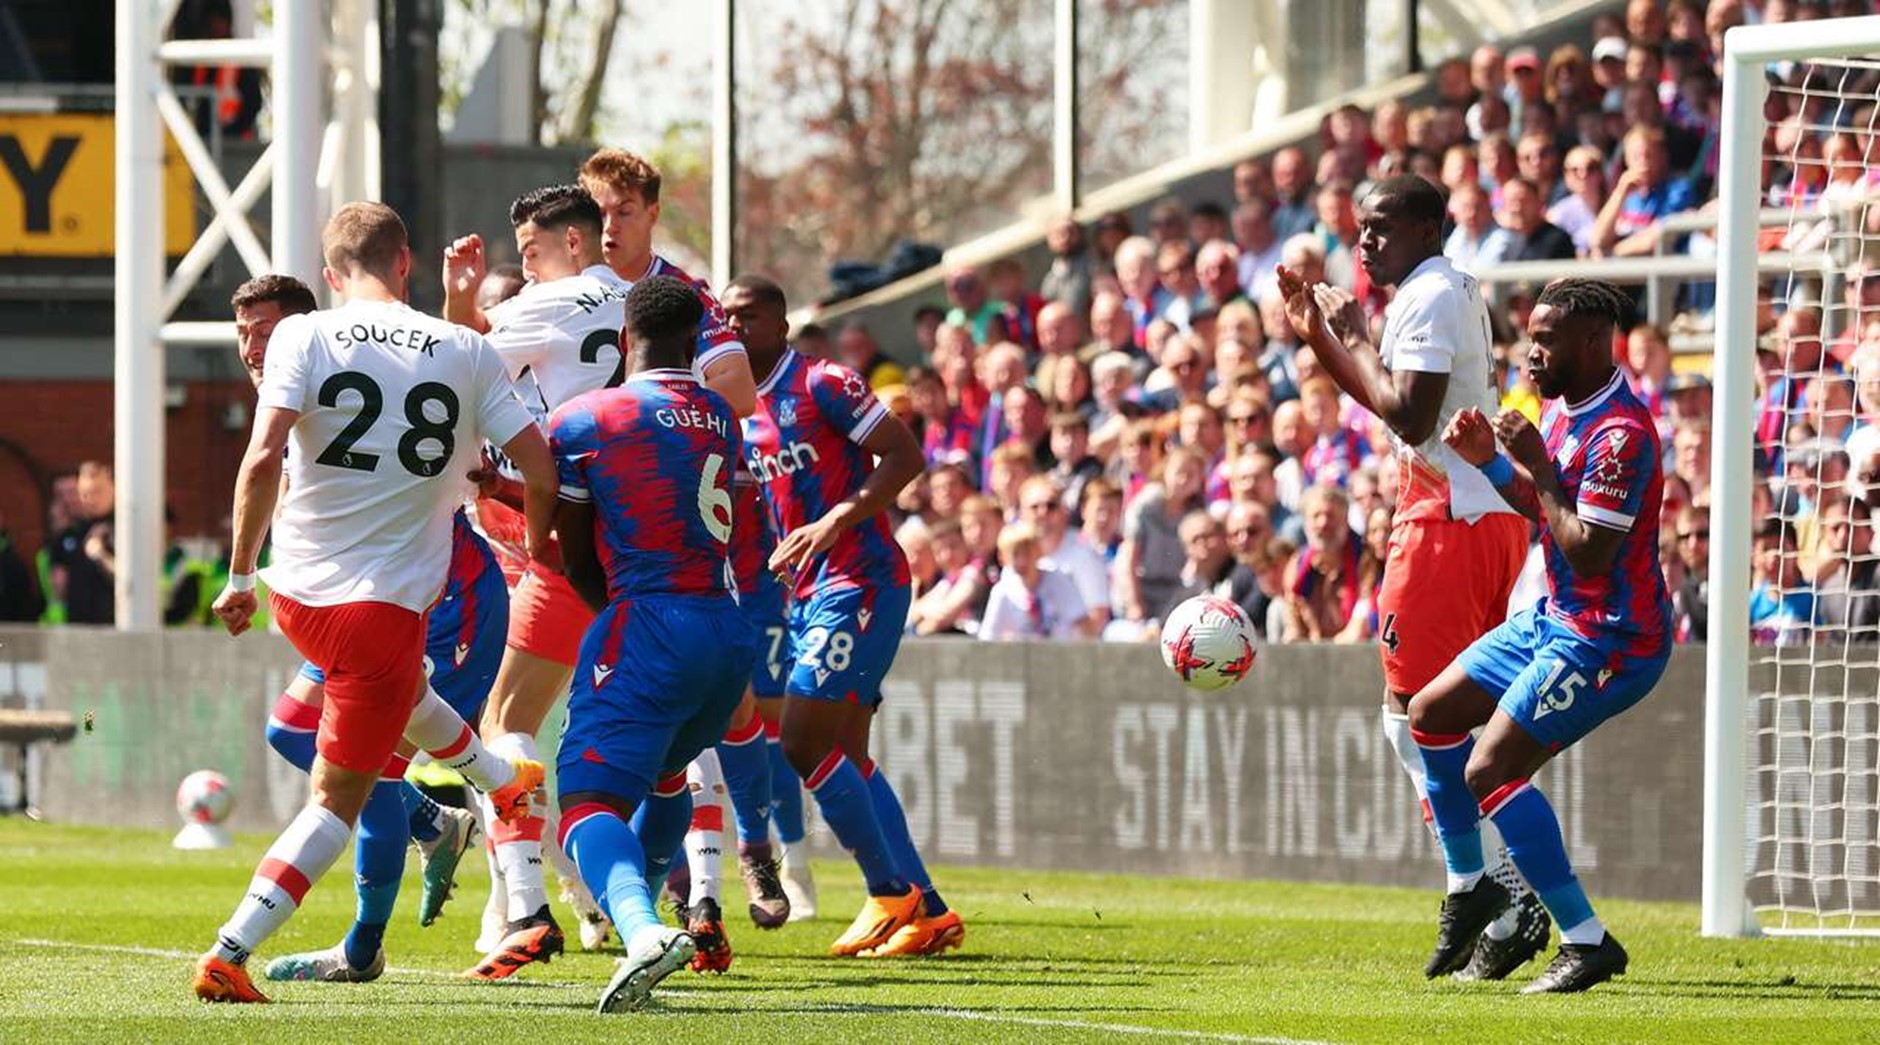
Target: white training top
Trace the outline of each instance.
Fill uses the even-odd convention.
[[[621,383],[625,370],[621,341],[625,300],[631,287],[604,265],[595,265],[571,277],[529,284],[512,298],[487,311],[490,344],[500,355],[512,379],[519,378],[525,369],[532,375],[549,412],[585,392]]]
[[[367,601],[387,602],[423,613],[443,589],[451,552],[450,515],[461,501],[483,439],[504,444],[531,423],[500,360],[480,335],[397,303],[359,301],[282,320],[271,338],[258,405],[298,412],[288,445],[288,492],[273,526],[273,559],[263,575],[270,588],[304,604],[318,606]]]
[[[1479,470],[1466,463],[1442,441],[1442,434],[1454,414],[1473,406],[1492,419],[1498,411],[1500,396],[1495,384],[1489,314],[1477,279],[1454,268],[1448,259],[1438,254],[1422,262],[1401,284],[1387,311],[1380,347],[1381,363],[1392,372],[1440,373],[1450,375],[1434,431],[1422,445],[1412,447],[1392,433],[1403,477],[1397,519],[1454,517],[1472,522],[1489,513],[1513,511]]]

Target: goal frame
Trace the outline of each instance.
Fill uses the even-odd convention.
[[[1762,198],[1761,167],[1767,85],[1761,69],[1771,61],[1849,58],[1880,53],[1880,15],[1728,29],[1725,35],[1722,110],[1713,431],[1709,635],[1706,647],[1706,678],[1701,930],[1704,936],[1735,937],[1758,935],[1761,931],[1746,894],[1744,798],[1747,780],[1745,736],[1751,654],[1749,617],[1756,410],[1757,217]]]

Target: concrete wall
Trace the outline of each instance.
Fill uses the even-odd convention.
[[[1369,648],[1269,647],[1246,684],[1214,697],[1190,693],[1167,676],[1152,648],[1046,645],[997,646],[938,641],[904,645],[877,725],[875,751],[904,800],[915,837],[933,861],[1142,874],[1190,874],[1437,886],[1440,861],[1377,722],[1378,664]],[[208,766],[229,775],[237,797],[236,828],[272,830],[304,800],[304,779],[265,748],[261,724],[298,662],[279,636],[135,635],[73,629],[0,635],[0,700],[9,677],[33,679],[45,705],[93,715],[94,731],[44,756],[40,802],[52,820],[162,828],[174,825],[173,788],[187,772]],[[1575,863],[1598,894],[1695,900],[1700,877],[1702,651],[1680,650],[1656,695],[1547,769],[1543,782],[1562,819]]]

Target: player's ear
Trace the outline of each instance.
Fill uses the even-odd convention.
[[[661,213],[661,205],[657,200],[648,205],[647,209],[649,216],[649,224],[657,224]]]
[[[324,281],[334,293],[339,294],[343,293],[343,284],[341,274],[329,266],[323,266],[322,273]]]

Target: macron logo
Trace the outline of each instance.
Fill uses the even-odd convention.
[[[793,474],[819,464],[819,456],[814,446],[804,442],[798,441],[782,447],[777,454],[764,454],[753,448],[750,454],[750,464],[755,477],[760,482],[769,483],[781,476]]]
[[[867,630],[873,617],[872,611],[864,609],[857,613],[860,630]]]
[[[613,670],[610,666],[596,663],[593,669],[593,682],[596,689],[600,688],[604,686],[606,681],[611,674]]]

